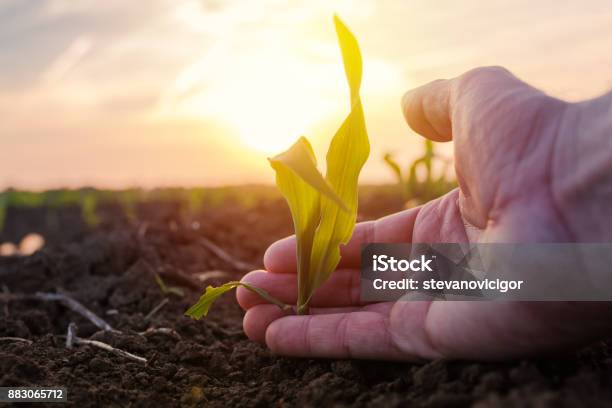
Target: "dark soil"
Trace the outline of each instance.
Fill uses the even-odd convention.
[[[6,308],[0,301],[0,335],[31,339],[33,343],[0,341],[0,386],[66,386],[70,403],[76,406],[180,406],[259,407],[278,406],[384,406],[445,407],[449,406],[512,407],[612,406],[612,349],[602,342],[564,358],[490,363],[434,361],[426,364],[404,364],[384,362],[291,359],[274,356],[262,346],[249,341],[241,331],[242,312],[231,295],[220,299],[209,318],[196,322],[182,315],[206,285],[240,277],[241,273],[201,245],[200,238],[206,237],[238,259],[259,265],[264,250],[272,241],[291,232],[291,222],[283,201],[268,199],[248,208],[236,203],[204,209],[197,217],[186,217],[179,204],[150,203],[139,208],[137,220],[124,217],[115,206],[106,208],[103,224],[90,232],[73,209],[54,219],[59,230],[40,228],[50,209],[10,210],[3,239],[18,238],[36,229],[48,239],[45,248],[29,257],[0,257],[0,287],[5,284],[12,293],[65,292],[108,321],[120,333],[100,332],[94,325],[60,304],[28,300],[11,301]],[[149,360],[146,365],[99,349],[80,345],[68,350],[64,344],[68,323],[76,322],[79,337],[96,339]],[[362,205],[363,218],[374,218],[402,207],[397,200],[371,194]],[[181,286],[186,296],[164,295],[153,277],[156,272],[170,285]],[[193,274],[213,270],[228,271],[229,277],[200,283]],[[180,338],[162,333],[146,336],[138,334],[150,327],[174,329]],[[166,297],[170,301],[148,321],[144,317]]]

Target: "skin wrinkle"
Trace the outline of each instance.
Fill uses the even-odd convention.
[[[421,110],[426,121],[433,129],[438,136],[439,140],[448,140],[450,132],[447,130],[452,126],[445,126],[447,123],[441,124],[439,120],[432,120],[432,118],[437,118],[439,115],[439,107],[444,104],[446,104],[446,112],[448,112],[448,92],[442,94],[446,96],[443,104],[439,101],[435,102],[438,98],[439,91],[436,95],[429,94],[425,97],[421,99]],[[438,87],[446,82],[445,80],[437,80],[432,83],[432,86],[434,82]],[[450,119],[444,118],[444,122],[448,121],[450,125]],[[442,130],[442,126],[447,128]]]
[[[553,133],[552,149],[547,159],[545,168],[546,170],[544,186],[546,186],[545,190],[549,199],[556,218],[558,218],[568,237],[568,242],[577,242],[578,238],[577,233],[573,231],[567,218],[562,211],[562,206],[560,202],[558,202],[556,195],[553,190],[553,168],[556,156],[558,153],[558,148],[560,137],[559,135],[562,124],[570,106],[569,104],[565,104],[558,120],[556,121],[557,125]]]
[[[465,198],[466,217],[475,225],[479,225],[486,222],[487,214],[487,210],[482,208],[478,199],[478,196],[483,196],[477,192],[475,197],[468,185],[462,171],[456,172],[458,175],[458,181],[462,191],[465,190],[469,193]],[[467,168],[466,174],[470,174],[470,166],[466,166]],[[455,168],[460,167],[457,162],[455,164]],[[457,146],[456,144],[455,150],[457,150]],[[456,141],[456,142],[463,143],[460,141]]]
[[[398,356],[401,356],[406,353],[396,341],[394,334],[398,333],[397,331],[393,330],[389,316],[393,309],[390,309],[388,313],[384,316],[382,321],[384,330],[385,342],[392,351],[392,353]],[[417,356],[414,356],[415,359],[421,359]]]
[[[499,111],[507,110],[512,113],[511,104],[507,102],[507,98],[519,92],[525,92],[524,87],[511,89],[503,94],[482,91],[490,85],[483,79],[484,84],[472,85],[470,81],[485,76],[493,84],[500,79],[501,74],[507,77],[503,80],[520,81],[508,71],[499,67],[476,68],[461,76],[457,86],[464,96],[465,101],[461,102],[465,106],[475,106],[471,102],[476,99],[478,109],[474,109],[465,115],[471,119],[465,123],[460,123],[465,129],[466,134],[471,135],[471,129],[474,123],[487,124],[492,122],[495,126],[491,129],[478,128],[477,133],[484,134],[495,133],[495,128],[499,123],[488,120],[489,112],[498,111],[496,115],[505,118],[510,115],[500,115]],[[491,210],[502,204],[499,193],[501,183],[494,183],[494,190],[490,195],[491,199],[482,202],[482,206],[478,205],[480,200],[471,200],[472,205],[480,207],[477,211],[483,219],[483,224],[472,221],[470,222],[482,229],[492,217]],[[503,154],[499,150],[490,145],[492,141],[491,137],[481,137],[480,142],[489,144],[487,151]],[[487,174],[504,173],[506,166],[515,165],[510,162],[500,169],[488,169]],[[489,195],[481,192],[480,198],[484,199]],[[514,126],[518,125],[514,120]]]
[[[312,321],[313,315],[308,315],[303,320],[303,329],[302,327],[303,333],[304,333],[303,338],[305,349],[307,354],[312,354],[312,350],[311,337],[312,334],[309,329]]]
[[[489,221],[493,220],[494,222],[497,220],[499,211],[503,209],[508,203],[504,201],[502,197],[501,182],[494,183],[494,188],[489,200],[486,199],[486,195],[481,192],[480,197],[482,201],[480,212],[483,216],[485,226],[489,224]],[[492,169],[488,169],[487,174],[504,174],[507,167],[514,167],[514,163],[507,161],[503,167],[494,170]],[[496,149],[491,145],[492,139],[488,137],[483,139],[483,143],[487,143],[489,148],[488,150],[496,153],[501,154],[499,149]],[[501,103],[503,106],[503,97],[500,96],[495,102],[489,101],[490,104],[497,106]],[[495,99],[491,95],[491,100]]]
[[[446,205],[451,206],[455,214],[452,216],[446,216],[443,226],[445,225],[449,227],[449,230],[452,230],[455,225],[455,221],[459,219],[463,219],[459,208],[456,204],[457,200],[451,200],[452,196],[449,196]],[[463,232],[463,241],[468,242],[467,232],[464,225]]]
[[[611,130],[602,130],[600,128],[609,129],[609,113],[612,108],[612,91],[596,99],[572,104],[565,114],[566,118],[563,128],[573,133],[563,133],[564,138],[558,142],[569,141],[574,143],[570,160],[564,167],[560,165],[560,159],[556,159],[555,168],[560,169],[567,166],[575,165],[576,161],[572,161],[579,151],[588,154],[593,150],[585,149],[578,145],[577,140],[578,129],[594,128],[599,141],[605,133],[612,134]],[[606,180],[612,172],[612,159],[594,159],[580,163],[582,165],[571,175],[567,174],[563,177],[563,171],[557,171],[560,176],[552,187],[558,203],[566,212],[571,213],[580,205],[580,199],[592,191],[592,186],[600,184],[607,185]],[[600,224],[594,219],[606,216],[602,214],[595,215],[589,214],[589,225],[598,225],[594,228],[599,228]],[[573,229],[581,229],[580,221],[574,220]],[[601,112],[601,115],[593,117],[591,111]],[[604,194],[601,200],[606,202],[606,197],[610,198],[610,194]],[[599,104],[603,104],[605,111],[597,110]],[[601,154],[604,146],[596,151]],[[590,239],[591,233],[582,238]],[[599,126],[594,126],[594,118]],[[565,157],[559,153],[558,157]],[[604,240],[609,241],[609,236]],[[577,184],[576,180],[582,181]],[[555,146],[556,151],[560,149]]]
[[[516,186],[525,180],[516,178],[510,178],[510,182],[515,186],[509,192],[507,191],[502,196],[501,191],[502,182],[496,183],[490,206],[487,210],[487,219],[486,226],[490,226],[498,223],[500,216],[515,199],[512,197],[512,193],[520,189]],[[520,163],[524,163],[526,156],[529,150],[531,136],[529,137],[521,145],[515,161],[506,161],[497,172],[499,174],[506,174],[504,173],[516,174]],[[535,125],[529,125],[532,127],[525,136],[530,136],[534,134]],[[508,98],[508,94],[503,97],[499,103],[508,105],[508,102],[504,102],[504,98]],[[521,89],[517,89],[516,92],[525,92]],[[538,117],[537,113],[534,118]],[[514,121],[516,123],[522,121]],[[503,181],[506,183],[509,181]]]
[[[347,336],[349,324],[352,314],[343,314],[341,319],[336,328],[336,333],[335,335],[338,340],[339,338],[339,343],[341,347],[344,352],[343,354],[348,358],[352,358],[353,354],[351,349],[351,345],[350,341]]]
[[[434,336],[433,331],[435,326],[432,326],[431,316],[432,316],[431,312],[433,301],[428,301],[427,308],[424,314],[423,333],[423,339],[425,344],[429,349],[432,353],[432,357],[437,358],[443,357],[447,353],[441,352],[442,349],[438,343],[434,340],[438,337],[438,341],[440,336]]]
[[[361,242],[366,242],[368,243],[373,242],[377,242],[376,239],[376,234],[377,226],[376,222],[369,222],[368,224],[368,228],[365,228],[365,236],[363,241]]]
[[[347,297],[351,302],[351,304],[362,304],[361,300],[360,282],[361,275],[357,273],[350,274],[349,284],[347,287],[348,290]]]
[[[470,224],[466,225],[465,220],[458,204],[459,199],[457,198],[454,203],[455,205],[454,204],[455,209],[458,214],[458,219],[462,220],[463,232],[463,241],[466,242],[470,242],[469,236],[468,234],[467,227],[472,225]],[[472,226],[474,229],[475,227]]]
[[[413,219],[412,224],[408,229],[409,231],[409,236],[407,242],[411,243],[413,242],[414,232],[414,227],[416,223],[416,220],[419,216],[423,207],[421,206],[420,206],[415,208],[416,212],[416,213]]]
[[[438,228],[436,232],[437,236],[433,240],[429,239],[429,243],[435,242],[439,242],[440,240],[441,231],[444,226],[443,221],[442,223],[443,218],[441,214],[441,208],[443,203],[443,199],[441,197],[433,208],[431,212],[435,215],[435,218],[432,223],[440,225],[439,230]]]
[[[538,128],[544,123],[549,123],[542,120],[542,112],[546,107],[541,98],[544,97],[551,101],[554,100],[539,92],[537,95],[531,95],[522,103],[523,105],[527,103],[536,105],[535,114],[529,116],[532,120],[527,121],[530,127],[528,131],[525,132],[523,141],[520,145],[514,161],[507,160],[498,171],[498,174],[517,174],[521,163],[529,166],[531,161],[526,158],[535,152],[541,140],[534,137],[537,133]],[[487,227],[491,227],[499,222],[500,217],[512,203],[521,198],[520,193],[515,196],[515,192],[520,190],[526,187],[519,184],[526,181],[521,178],[510,178],[510,180],[502,183],[512,183],[513,187],[508,190],[502,192],[501,188],[502,182],[496,183],[496,187],[491,202],[491,206],[487,212]],[[499,103],[503,105],[512,105],[504,100],[513,94],[509,93],[500,98]],[[524,121],[519,120],[515,122],[514,128]],[[514,92],[525,92],[525,89],[515,89]],[[532,149],[528,148],[535,143],[536,147]],[[509,131],[508,133],[512,134],[517,132]]]

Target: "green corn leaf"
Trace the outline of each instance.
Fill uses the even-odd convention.
[[[277,172],[278,178],[278,171],[281,166],[292,173],[294,178],[300,179],[300,181],[308,185],[318,192],[322,194],[346,211],[348,211],[348,209],[325,178],[321,175],[316,166],[316,159],[311,145],[307,139],[302,136],[298,140],[293,146],[286,151],[270,159],[271,165]],[[285,181],[284,178],[280,181]]]
[[[403,177],[400,165],[397,162],[390,153],[386,153],[383,158],[385,162],[393,172],[395,175],[397,179],[399,184],[403,184]]]
[[[339,197],[335,193],[327,181],[316,168],[316,159],[311,146],[306,138],[302,137],[289,150],[270,159],[270,164],[276,172],[276,182],[279,189],[285,198],[289,206],[294,224],[294,229],[297,243],[298,281],[298,299],[307,299],[312,292],[308,276],[313,241],[320,216],[320,194],[326,194],[331,201],[345,208]]]
[[[218,297],[231,290],[239,286],[241,286],[257,294],[269,302],[276,305],[282,309],[287,310],[291,309],[291,306],[285,304],[270,296],[268,292],[264,290],[251,285],[236,281],[231,281],[217,287],[208,286],[198,302],[189,308],[185,313],[185,315],[197,320],[207,315],[211,306]]]
[[[282,174],[277,167],[273,166],[277,172],[277,184],[288,202],[294,221],[297,242],[298,272],[298,313],[307,313],[309,301],[313,293],[330,275],[336,267],[340,259],[340,245],[349,241],[356,223],[357,207],[358,179],[360,171],[369,155],[369,144],[359,92],[362,70],[362,59],[356,39],[336,15],[334,20],[351,95],[351,111],[332,140],[327,155],[327,185],[317,179],[317,183],[307,178],[293,166],[293,172],[289,173],[285,169]],[[300,160],[301,167],[317,165],[313,155],[308,162],[305,153],[301,153]],[[328,184],[336,194],[331,197],[327,190]],[[297,143],[287,152],[279,156],[284,156],[295,148]],[[300,205],[308,208],[297,209]],[[316,225],[314,236],[312,229]]]
[[[331,141],[327,156],[327,172],[324,178],[318,170],[314,152],[308,140],[302,137],[286,151],[268,160],[276,173],[276,184],[287,202],[293,219],[296,238],[298,281],[298,295],[297,314],[307,313],[309,301],[314,291],[330,276],[340,260],[340,246],[350,239],[356,222],[357,210],[358,177],[370,151],[362,106],[359,94],[362,72],[362,59],[356,39],[336,15],[334,20],[351,97],[350,112]],[[229,282],[217,288],[208,287],[197,304],[191,307],[185,314],[197,319],[207,314],[212,302],[224,293],[238,286],[243,286],[283,309],[289,308],[261,289],[238,282]]]
[[[155,275],[154,273],[154,278],[162,293],[166,295],[167,294],[173,294],[178,297],[182,297],[184,296],[184,292],[181,288],[172,286],[167,286],[166,284],[160,276],[156,273]]]
[[[356,39],[337,16],[334,19],[339,42],[342,50],[344,66],[351,93],[351,111],[346,119],[332,140],[327,155],[327,171],[326,178],[348,208],[348,212],[342,211],[327,199],[322,197],[321,210],[321,221],[316,233],[312,248],[311,267],[313,272],[310,277],[312,290],[316,289],[328,278],[340,261],[340,245],[347,243],[351,236],[356,222],[358,198],[358,176],[369,155],[370,148],[361,101],[359,95],[359,88],[361,83],[362,65],[361,53]]]
[[[359,91],[361,83],[362,73],[362,62],[361,55],[357,41],[355,37],[337,15],[334,15],[334,22],[337,35],[341,50],[346,75],[349,85],[351,97],[351,108],[359,102]]]

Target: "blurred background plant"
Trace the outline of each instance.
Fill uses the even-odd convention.
[[[406,173],[403,172],[400,164],[396,161],[391,153],[386,153],[383,158],[385,162],[392,171],[396,177],[397,183],[405,202],[405,207],[410,208],[427,202],[443,195],[457,186],[456,180],[452,179],[448,173],[452,164],[452,159],[448,158],[436,153],[433,142],[429,140],[424,140],[424,153],[411,164]]]

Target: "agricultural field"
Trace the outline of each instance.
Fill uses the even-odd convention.
[[[612,93],[610,89],[610,14],[601,0],[559,7],[545,2],[423,2],[189,1],[154,0],[145,7],[131,2],[46,2],[0,1],[0,43],[4,45],[0,79],[0,267],[0,404],[90,407],[538,407],[612,407],[612,214],[608,204],[612,198]]]
[[[208,317],[196,322],[183,314],[200,297],[204,287],[238,279],[249,270],[262,267],[262,254],[270,243],[293,232],[291,218],[285,202],[274,187],[248,186],[231,188],[105,191],[91,189],[32,193],[10,190],[1,194],[3,222],[0,240],[4,252],[0,259],[0,386],[62,385],[68,389],[70,402],[75,406],[314,406],[463,406],[473,404],[480,407],[569,406],[612,404],[612,349],[604,341],[571,355],[500,363],[454,362],[438,360],[416,364],[347,360],[316,360],[279,357],[244,336],[241,325],[243,313],[232,296],[221,297]],[[396,185],[361,187],[358,220],[374,219],[404,208],[404,198]],[[29,234],[30,248],[19,243]]]

